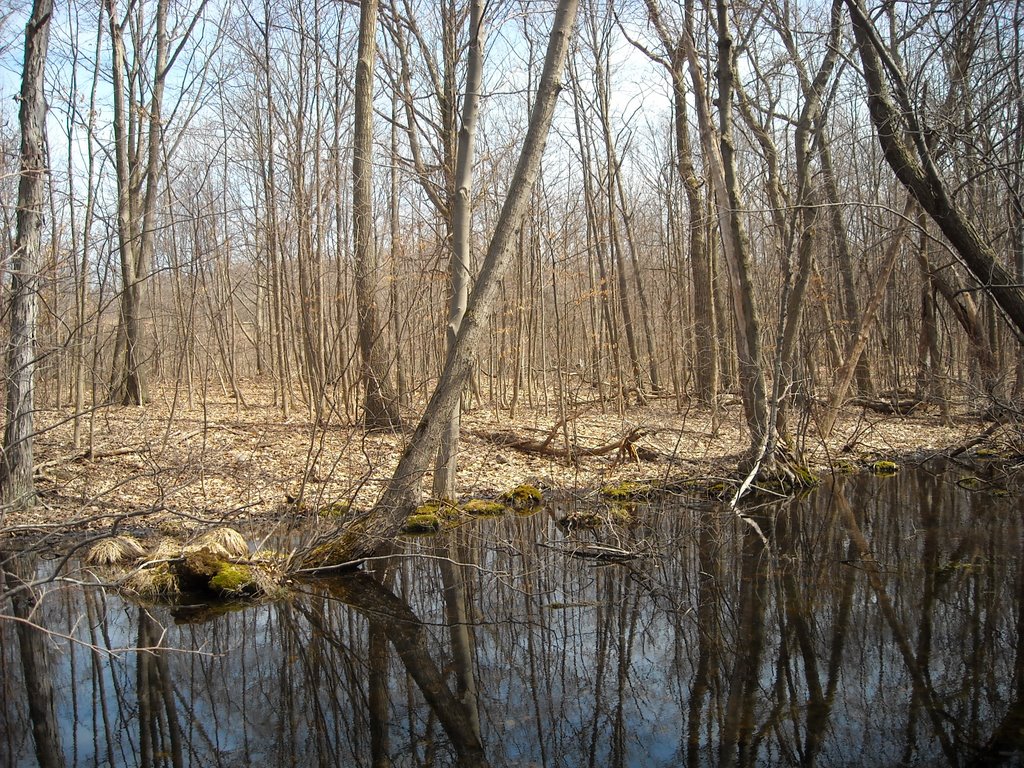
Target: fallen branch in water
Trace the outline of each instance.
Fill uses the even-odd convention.
[[[594,559],[609,562],[624,562],[632,560],[652,557],[656,554],[649,548],[631,550],[606,544],[594,543],[581,544],[572,548],[568,548],[540,542],[539,545],[572,557]]]

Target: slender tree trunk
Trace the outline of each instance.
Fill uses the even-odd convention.
[[[470,8],[470,40],[467,67],[467,78],[456,155],[454,198],[452,212],[452,254],[450,272],[452,285],[446,334],[447,353],[451,354],[467,306],[469,291],[469,264],[471,237],[472,195],[474,152],[483,68],[484,0],[472,0]],[[454,498],[457,469],[457,455],[460,427],[461,400],[455,405],[441,436],[434,476],[432,493],[435,498]]]
[[[500,288],[500,281],[512,256],[516,234],[521,226],[538,176],[543,152],[561,85],[561,79],[577,9],[577,0],[559,0],[552,27],[540,83],[529,121],[527,133],[498,221],[454,345],[448,354],[440,379],[387,487],[372,511],[349,524],[335,539],[313,549],[302,560],[303,567],[315,569],[354,564],[373,554],[376,549],[394,537],[421,498],[421,483],[431,457],[436,451],[442,429],[460,396],[472,366],[473,357],[480,342],[486,336],[490,314]]]
[[[19,119],[21,136],[19,181],[15,247],[10,269],[11,279],[10,336],[7,343],[6,425],[4,433],[3,460],[0,466],[0,500],[3,504],[18,507],[33,506],[35,499],[33,476],[34,410],[34,384],[40,260],[43,219],[42,212],[46,170],[44,78],[49,41],[52,0],[35,0],[25,33],[24,67],[20,95]]]
[[[686,38],[691,32],[684,30],[674,35],[666,26],[657,0],[645,0],[648,17],[655,29],[668,57],[663,63],[668,67],[671,78],[673,105],[673,129],[675,165],[684,188],[688,210],[688,244],[693,293],[694,340],[696,349],[695,394],[700,403],[710,405],[716,400],[720,387],[720,372],[718,357],[717,329],[713,296],[713,272],[705,236],[707,224],[704,215],[703,180],[698,174],[693,158],[688,117],[689,111],[685,70],[687,65]],[[702,98],[702,94],[696,94],[694,98]]]
[[[823,114],[824,96],[838,56],[841,14],[841,0],[833,0],[830,31],[825,54],[813,79],[809,79],[801,64],[799,68],[800,79],[805,102],[798,118],[794,136],[796,170],[798,218],[800,228],[797,240],[795,273],[788,257],[787,261],[792,277],[787,281],[791,284],[784,308],[779,364],[780,380],[774,384],[778,399],[776,428],[780,438],[791,444],[788,417],[791,393],[786,391],[796,383],[796,345],[802,322],[804,296],[811,277],[813,252],[818,238],[817,227],[821,207],[814,184],[811,162],[813,133]],[[799,62],[798,53],[791,36],[787,36],[791,56]]]
[[[355,119],[353,157],[353,228],[355,259],[355,289],[357,301],[358,339],[362,361],[364,392],[364,425],[368,428],[394,428],[400,424],[397,397],[390,382],[387,359],[378,321],[377,300],[377,259],[374,232],[372,165],[373,133],[373,73],[376,56],[376,35],[379,0],[361,0],[355,93]]]
[[[77,448],[81,446],[82,432],[81,418],[85,407],[86,369],[86,311],[89,260],[89,252],[92,246],[92,229],[95,216],[95,161],[97,152],[93,144],[95,132],[97,91],[100,72],[100,58],[103,24],[99,22],[97,26],[96,47],[89,101],[89,110],[86,127],[86,139],[90,148],[86,165],[86,193],[84,217],[81,229],[80,254],[78,258],[75,290],[74,369],[74,393],[73,445]],[[73,161],[70,154],[68,160],[70,179]],[[73,253],[80,252],[73,249]]]
[[[865,307],[857,329],[847,346],[845,359],[836,376],[836,380],[828,406],[819,428],[820,433],[826,437],[830,434],[843,402],[853,381],[857,363],[865,348],[876,316],[884,298],[890,276],[901,248],[903,239],[909,225],[909,218],[915,206],[915,201],[908,195],[904,210],[886,253],[873,291]]]
[[[735,166],[735,149],[732,126],[733,63],[732,40],[729,24],[727,6],[723,0],[718,0],[716,7],[718,42],[718,84],[719,128],[717,133],[713,125],[701,64],[694,45],[691,31],[682,37],[694,88],[698,119],[705,157],[713,183],[722,244],[731,283],[740,386],[746,420],[751,442],[749,453],[753,462],[771,448],[769,410],[761,350],[760,323],[754,297],[747,239],[741,216],[743,208]]]
[[[817,133],[817,147],[820,160],[826,201],[828,205],[828,216],[836,251],[843,290],[842,309],[847,328],[847,339],[853,338],[861,315],[860,302],[856,289],[853,258],[846,227],[834,166],[823,119]],[[856,385],[861,394],[871,396],[875,391],[869,359],[867,355],[862,355],[858,362],[856,372]]]

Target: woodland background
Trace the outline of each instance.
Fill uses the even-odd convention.
[[[581,2],[542,165],[462,401],[508,416],[539,409],[564,421],[591,407],[621,416],[657,397],[676,409],[716,410],[738,394],[747,407],[754,367],[773,417],[744,410],[754,440],[829,431],[843,401],[899,412],[930,405],[948,421],[950,408],[1013,414],[1024,383],[1024,368],[1011,313],[946,235],[940,213],[897,181],[878,130],[905,141],[955,211],[967,219],[1004,273],[1017,302],[1024,273],[1024,96],[1021,1],[825,4],[820,2]],[[201,408],[212,392],[242,408],[266,391],[280,420],[301,419],[313,425],[391,426],[423,407],[445,361],[453,282],[473,281],[496,226],[534,101],[554,3],[383,0],[375,12],[377,53],[372,72],[372,222],[368,252],[357,254],[353,189],[360,4],[315,1],[238,4],[200,0],[71,1],[53,10],[45,75],[45,186],[38,270],[34,405],[70,428],[69,447],[91,446],[108,405],[145,405],[155,390],[190,408]],[[0,283],[9,309],[18,248],[19,107],[28,4],[11,4],[0,14]],[[897,110],[887,123],[873,103],[864,50],[872,51]],[[453,256],[459,189],[470,194],[467,260]],[[473,125],[472,187],[458,182],[459,141]],[[376,380],[393,409],[380,420],[367,412],[368,378]],[[479,89],[467,88],[474,40],[481,51]],[[478,122],[467,121],[466,91],[479,95]]]

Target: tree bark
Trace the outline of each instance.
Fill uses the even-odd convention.
[[[693,310],[696,369],[695,374],[696,396],[699,402],[709,405],[715,402],[720,388],[717,335],[713,296],[713,275],[705,237],[704,199],[701,191],[705,181],[698,175],[693,159],[688,118],[687,90],[685,75],[687,60],[683,36],[690,34],[686,30],[674,37],[665,24],[657,0],[645,0],[648,17],[654,27],[668,58],[661,62],[668,68],[671,78],[673,105],[673,130],[675,165],[683,184],[688,206],[688,235],[689,255],[693,285]]]
[[[353,230],[355,257],[355,286],[358,322],[358,340],[362,362],[364,393],[364,425],[371,429],[391,429],[400,424],[396,395],[390,382],[388,364],[381,337],[377,307],[377,257],[374,236],[372,163],[373,72],[376,55],[376,34],[379,0],[361,0],[355,91],[355,119],[353,157]]]
[[[469,293],[469,266],[471,231],[474,152],[483,72],[484,0],[472,0],[470,8],[470,39],[462,117],[457,146],[452,217],[452,255],[450,267],[451,291],[446,337],[448,354],[454,348],[459,328],[466,311]],[[442,432],[433,481],[432,495],[438,499],[454,497],[457,471],[457,453],[460,430],[461,398],[455,405]]]
[[[24,67],[20,95],[19,119],[21,136],[20,163],[15,247],[11,265],[10,335],[7,345],[6,425],[4,433],[3,460],[0,466],[0,499],[4,505],[20,507],[33,505],[35,500],[33,475],[34,419],[34,384],[40,260],[43,219],[42,213],[46,163],[44,75],[49,41],[52,0],[35,0],[25,33]]]
[[[421,498],[421,483],[431,456],[436,451],[441,431],[460,396],[465,382],[471,370],[474,353],[487,332],[487,323],[505,271],[511,258],[516,234],[521,227],[540,168],[541,159],[561,86],[561,79],[579,0],[559,0],[549,39],[541,80],[531,113],[526,138],[479,275],[453,346],[447,355],[443,371],[426,409],[381,498],[370,512],[353,521],[331,540],[313,549],[302,558],[303,568],[316,569],[355,564],[372,555],[377,548],[394,537]]]
[[[718,78],[719,130],[715,131],[707,98],[702,69],[690,32],[683,37],[684,45],[694,87],[699,127],[706,160],[713,183],[723,249],[731,283],[740,386],[747,426],[751,440],[750,453],[755,460],[770,443],[768,404],[761,349],[760,326],[750,272],[749,249],[741,215],[742,208],[735,168],[732,120],[733,67],[732,39],[728,24],[727,6],[720,0],[716,4],[718,43]]]

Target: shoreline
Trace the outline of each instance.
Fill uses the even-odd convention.
[[[244,406],[227,397],[212,398],[190,409],[175,401],[170,391],[160,393],[145,407],[108,406],[94,412],[92,449],[73,448],[69,411],[40,410],[40,433],[36,440],[36,473],[39,502],[33,509],[7,512],[0,520],[0,539],[56,536],[60,527],[77,536],[100,533],[129,523],[157,529],[163,521],[180,521],[185,529],[230,524],[256,530],[296,511],[297,499],[313,517],[320,508],[341,505],[369,509],[394,469],[406,438],[400,433],[367,433],[354,425],[315,426],[299,417],[283,422],[266,389],[250,388]],[[737,460],[747,446],[739,405],[721,406],[717,414],[695,407],[678,411],[673,400],[658,400],[620,414],[585,407],[561,426],[554,410],[520,408],[514,420],[507,412],[479,409],[463,414],[457,497],[492,498],[525,482],[559,493],[582,492],[624,482],[664,482],[684,479],[724,479],[734,474]],[[947,426],[934,409],[908,416],[883,415],[852,406],[842,413],[828,442],[819,441],[808,428],[802,448],[807,466],[819,475],[843,461],[879,459],[917,463],[960,447],[984,432],[989,423],[958,413]],[[527,453],[494,440],[494,435],[511,434],[534,443],[544,443],[562,456]],[[624,451],[612,448],[599,455],[564,459],[565,448],[604,449],[639,429],[644,433]]]

